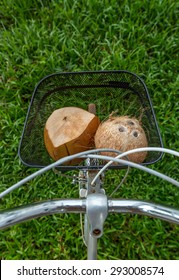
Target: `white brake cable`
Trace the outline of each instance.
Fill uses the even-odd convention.
[[[51,169],[63,164],[68,161],[72,160],[76,158],[79,158],[84,155],[88,156],[88,154],[102,152],[114,152],[118,154],[122,153],[121,152],[117,150],[111,149],[93,149],[95,150],[91,150],[85,151],[80,153],[65,157],[41,169],[28,176],[10,187],[1,193],[0,194],[0,199],[4,197],[4,196],[18,188],[29,181]]]
[[[175,151],[167,149],[161,148],[141,148],[139,149],[131,150],[127,152],[121,154],[116,158],[104,156],[95,155],[91,155],[91,153],[105,152],[107,151],[119,153],[119,151],[111,149],[99,149],[91,150],[83,152],[70,156],[68,156],[57,161],[41,169],[27,177],[10,187],[0,194],[0,198],[4,197],[7,194],[16,189],[25,183],[31,180],[37,176],[42,174],[47,171],[62,164],[63,164],[68,161],[77,158],[83,158],[88,155],[88,157],[95,158],[97,158],[110,161],[100,170],[93,180],[94,185],[95,181],[100,174],[113,162],[117,162],[126,165],[134,167],[142,170],[159,177],[179,187],[179,182],[165,175],[136,163],[119,159],[119,157],[123,157],[129,154],[134,152],[145,151],[158,151],[167,153],[172,154],[179,157],[179,153]]]
[[[179,182],[174,179],[170,178],[170,177],[163,174],[152,169],[142,166],[142,165],[127,161],[126,160],[118,159],[112,157],[96,155],[89,155],[89,158],[94,158],[106,160],[110,160],[111,161],[120,163],[124,165],[128,165],[135,168],[140,169],[140,170],[148,172],[148,173],[156,176],[162,179],[167,181],[176,186],[179,187]],[[95,182],[95,180],[93,180],[93,185]]]
[[[167,153],[175,156],[179,157],[179,152],[164,148],[151,147],[147,147],[145,148],[140,148],[127,151],[119,155],[112,160],[111,160],[104,166],[102,168],[97,174],[91,183],[93,185],[97,179],[108,167],[110,165],[114,162],[114,159],[118,159],[133,153],[139,152],[150,151],[155,151]],[[149,170],[153,171],[148,173],[150,173],[157,176],[157,173],[164,176],[159,176],[163,179],[169,178],[171,178],[165,175],[148,168],[145,167],[141,165],[130,162],[131,164],[130,165],[134,167],[148,172]],[[179,187],[179,183],[176,180],[172,179],[175,185]],[[126,164],[129,164],[127,161]],[[168,179],[167,180],[168,182]]]

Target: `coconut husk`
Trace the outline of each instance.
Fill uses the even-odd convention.
[[[66,156],[75,154],[83,151],[88,150],[94,147],[94,136],[98,127],[100,122],[98,117],[91,113],[87,111],[80,108],[74,107],[67,107],[58,109],[53,112],[48,119],[45,125],[44,132],[44,140],[46,148],[51,157],[55,160],[57,160]],[[70,165],[78,164],[83,159],[76,159],[65,164]]]
[[[100,124],[97,130],[95,137],[95,144],[96,148],[108,148],[120,150],[122,152],[137,148],[147,147],[148,145],[146,135],[142,127],[139,122],[136,118],[131,118],[127,116],[122,116],[118,117],[111,117],[106,121]],[[128,156],[129,160],[136,163],[142,163],[145,159],[147,155],[147,152],[141,152],[139,153],[133,153]],[[118,154],[109,152],[105,152],[104,155],[115,157]]]

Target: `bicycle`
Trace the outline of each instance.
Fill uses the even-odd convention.
[[[127,199],[113,199],[105,194],[102,183],[105,171],[111,169],[116,169],[127,168],[126,175],[120,185],[122,184],[129,171],[129,167],[137,168],[165,180],[178,187],[179,187],[179,182],[167,176],[145,166],[160,161],[163,152],[178,156],[178,152],[163,148],[163,145],[150,98],[145,84],[136,74],[126,71],[98,71],[96,72],[82,72],[53,74],[46,77],[38,83],[34,91],[28,111],[23,131],[19,148],[19,155],[23,163],[28,166],[40,168],[39,170],[6,190],[0,194],[1,198],[30,180],[40,175],[48,170],[53,169],[62,172],[72,170],[79,170],[79,175],[73,177],[73,182],[78,184],[80,199],[59,199],[40,202],[29,205],[21,206],[17,208],[0,211],[0,229],[8,227],[27,220],[43,216],[59,213],[77,213],[84,215],[83,230],[83,234],[84,242],[87,247],[88,259],[97,259],[97,241],[103,234],[103,229],[104,223],[109,213],[128,213],[144,215],[164,220],[172,223],[179,224],[179,210],[170,207],[141,200]],[[143,123],[148,137],[149,147],[135,149],[125,152],[112,149],[97,149],[89,150],[73,155],[65,157],[53,163],[45,148],[43,140],[43,135],[42,131],[46,120],[50,112],[57,108],[69,105],[75,100],[75,106],[86,106],[90,101],[97,104],[96,108],[103,118],[110,113],[111,110],[115,110],[119,103],[113,103],[113,109],[108,102],[109,96],[115,98],[120,94],[120,103],[125,110],[131,115],[135,107],[135,114],[141,117],[141,111]],[[146,160],[141,164],[137,164],[128,160],[128,155],[144,151],[148,152]],[[79,157],[84,161],[79,165],[71,166],[63,164]],[[105,108],[100,99],[101,93],[106,96],[107,103]],[[116,157],[102,155],[103,152],[111,152],[116,153]],[[88,100],[85,99],[88,94]]]

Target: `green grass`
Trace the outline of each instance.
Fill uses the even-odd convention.
[[[177,1],[171,0],[132,1],[100,0],[75,1],[11,0],[2,0],[0,6],[1,28],[0,39],[0,192],[35,171],[22,165],[17,155],[18,147],[28,106],[35,86],[43,77],[49,74],[66,71],[103,70],[129,70],[139,75],[146,83],[153,103],[165,147],[177,150],[179,146],[179,123],[177,119],[179,112],[179,95],[177,89],[179,85],[178,74],[178,51]],[[0,253],[1,259],[86,259],[86,249],[82,242],[79,217],[76,213],[65,215],[55,215],[34,220],[18,225],[0,232]],[[99,243],[99,259],[179,259],[179,227],[156,219],[135,215],[109,215],[105,225],[105,232]],[[78,187],[73,185],[70,179],[64,179],[50,171],[42,176],[33,180],[4,198],[1,202],[1,209],[46,199],[78,197]],[[179,203],[179,191],[168,183],[137,170],[131,170],[126,182],[114,197],[119,197],[151,200],[155,202],[178,207]],[[164,156],[162,160],[151,167],[176,179],[178,178],[178,160],[171,156]],[[105,187],[107,194],[111,193],[123,176],[124,171],[108,171],[105,178]]]

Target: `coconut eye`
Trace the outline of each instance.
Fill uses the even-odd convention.
[[[123,132],[127,129],[125,127],[121,126],[119,126],[118,130],[121,132]]]
[[[134,137],[138,137],[139,133],[136,131],[134,131],[133,134]]]
[[[131,125],[133,125],[136,124],[132,121],[130,120],[126,122],[128,123],[126,124]]]

